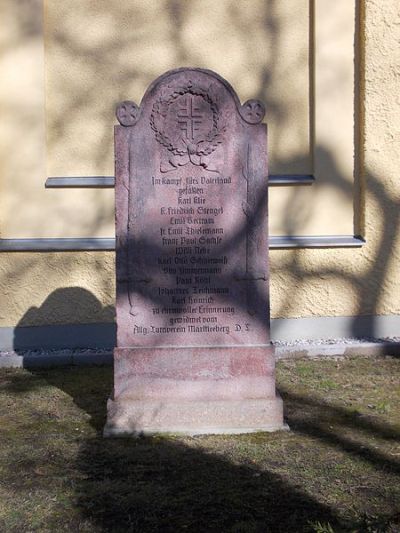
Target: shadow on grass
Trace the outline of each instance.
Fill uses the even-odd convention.
[[[239,460],[229,452],[231,437],[220,437],[224,449],[222,457],[216,454],[201,438],[179,439],[168,436],[138,439],[102,439],[101,432],[105,422],[106,402],[112,379],[112,369],[90,369],[38,370],[17,376],[9,382],[8,390],[24,392],[29,390],[38,391],[40,381],[43,386],[51,385],[71,396],[78,407],[90,415],[90,423],[95,429],[98,435],[79,437],[79,451],[75,462],[79,474],[74,480],[75,502],[84,523],[93,524],[93,531],[206,531],[263,532],[314,531],[309,523],[325,522],[339,528],[339,520],[333,511],[278,474],[260,468],[245,458]]]
[[[82,514],[106,531],[222,531],[249,532],[330,531],[317,524],[331,524],[332,531],[373,532],[395,532],[400,524],[398,515],[367,518],[367,514],[356,523],[343,523],[333,508],[318,501],[293,482],[288,481],[278,474],[258,466],[230,461],[225,447],[224,458],[199,446],[201,439],[189,439],[186,444],[170,436],[135,440],[104,440],[97,438],[87,440],[83,443],[78,459],[79,469],[87,479],[78,488],[78,501]],[[333,448],[370,463],[375,469],[394,474],[400,474],[400,465],[372,446],[345,437],[343,432],[348,428],[388,440],[399,439],[399,432],[381,422],[363,419],[344,408],[330,405],[326,402],[283,391],[290,410],[289,423],[296,433],[316,437]],[[100,434],[105,418],[103,413],[90,412],[96,429]],[[329,430],[324,427],[326,420],[333,420],[336,426]],[[84,397],[74,399],[81,407]],[[305,407],[312,409],[306,414]]]
[[[227,460],[167,438],[154,438],[135,441],[102,441],[98,439],[89,440],[82,447],[78,461],[87,479],[78,489],[79,495],[78,502],[85,517],[93,520],[106,531],[249,531],[272,532],[310,531],[309,522],[328,521],[333,525],[337,523],[334,513],[328,508],[281,479],[278,475],[246,466],[233,464]]]
[[[373,420],[369,417],[363,417],[342,407],[329,405],[326,401],[308,396],[299,395],[281,387],[280,391],[284,401],[288,422],[292,430],[305,435],[315,437],[335,448],[357,457],[372,464],[375,468],[400,475],[400,463],[390,458],[379,450],[360,442],[354,438],[355,431],[361,431],[369,437],[374,437],[390,441],[400,441],[400,433],[398,429],[381,422]],[[351,431],[351,438],[345,435],[346,430]]]
[[[367,418],[321,399],[299,394],[282,387],[291,434],[260,435],[240,437],[175,438],[171,436],[137,439],[103,439],[101,435],[105,421],[106,403],[112,382],[112,368],[66,368],[17,373],[7,379],[6,391],[37,394],[52,398],[51,387],[67,393],[92,426],[81,425],[81,415],[76,410],[65,412],[66,420],[59,428],[56,421],[51,432],[67,446],[76,435],[77,451],[70,457],[74,464],[65,465],[61,460],[57,475],[61,478],[67,477],[67,484],[73,486],[73,502],[57,510],[57,518],[49,511],[48,522],[65,520],[64,530],[80,530],[81,523],[85,525],[84,531],[144,531],[313,532],[330,530],[318,528],[318,524],[330,524],[335,532],[397,531],[397,515],[392,514],[390,500],[396,501],[396,495],[380,494],[378,489],[385,478],[392,487],[400,471],[397,461],[385,454],[385,450],[375,446],[374,438],[383,439],[388,443],[399,437],[398,430],[380,421]],[[368,485],[372,491],[376,490],[383,507],[372,523],[361,509],[368,509],[368,497],[358,490],[357,472],[368,473],[355,467],[349,478],[335,479],[341,474],[325,472],[324,465],[326,460],[328,469],[341,459],[343,451],[355,465],[360,460],[372,465],[373,478]],[[347,486],[355,490],[354,513],[340,494]],[[322,467],[320,482],[308,484],[307,476]],[[329,495],[329,483],[339,483],[340,489],[337,496]],[[77,426],[86,428],[79,435],[65,434]],[[68,505],[73,506],[75,517],[69,517]],[[313,464],[308,465],[314,453],[319,457]],[[313,443],[303,439],[302,435],[316,439]],[[334,504],[324,504],[327,495]],[[304,453],[310,446],[314,451]],[[309,472],[303,477],[303,468]]]
[[[287,388],[280,386],[279,390],[285,402],[286,411],[290,410],[293,413],[289,416],[292,427],[296,427],[296,431],[304,423],[305,419],[304,413],[305,408],[309,408],[312,415],[313,425],[315,425],[315,420],[319,420],[324,421],[333,419],[343,427],[350,427],[353,429],[357,429],[386,440],[394,440],[396,441],[400,439],[400,427],[391,427],[387,424],[379,420],[373,420],[372,417],[363,417],[358,413],[337,405],[333,405],[320,398],[316,398],[310,395],[306,396],[289,391]]]

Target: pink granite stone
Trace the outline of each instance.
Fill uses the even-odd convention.
[[[181,433],[243,431],[283,428],[282,404],[275,392],[274,359],[269,327],[267,184],[267,136],[262,102],[250,100],[242,106],[231,86],[217,74],[206,70],[185,68],[165,73],[149,87],[139,107],[127,100],[118,106],[117,117],[121,125],[115,127],[117,282],[117,347],[114,352],[114,393],[109,405],[105,435],[138,434],[142,432],[177,431]]]

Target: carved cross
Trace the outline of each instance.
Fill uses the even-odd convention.
[[[199,131],[199,127],[202,123],[203,116],[200,109],[194,100],[192,96],[187,95],[179,99],[179,103],[178,101],[179,109],[177,113],[178,119],[178,123],[181,129],[185,134],[187,139],[193,141],[196,133]]]

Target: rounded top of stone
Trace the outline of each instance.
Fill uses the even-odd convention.
[[[261,123],[265,115],[265,106],[261,101],[254,99],[248,100],[242,106],[235,91],[229,82],[215,72],[207,69],[187,67],[169,70],[157,78],[150,84],[143,97],[139,107],[133,101],[125,101],[118,104],[116,111],[117,118],[121,125],[126,126],[133,126],[139,118],[141,108],[143,108],[147,101],[154,98],[161,85],[169,86],[169,84],[185,87],[192,85],[194,87],[200,83],[209,82],[209,89],[212,90],[212,82],[222,85],[232,98],[239,114],[245,122],[252,125]]]

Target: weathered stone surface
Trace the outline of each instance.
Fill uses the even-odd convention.
[[[187,402],[177,401],[162,402],[147,400],[140,400],[133,402],[123,401],[115,402],[109,399],[108,408],[109,421],[104,430],[104,436],[130,436],[150,435],[158,433],[169,433],[190,435],[228,433],[232,434],[262,431],[274,431],[288,428],[282,424],[282,400],[278,398],[267,398],[263,399],[250,399],[210,401],[203,400]]]
[[[115,127],[116,175],[117,302],[117,347],[114,353],[115,377],[114,396],[108,410],[107,435],[158,431],[201,432],[279,428],[283,424],[281,403],[275,396],[274,363],[269,331],[266,126],[261,123],[265,111],[261,102],[251,99],[242,106],[230,85],[215,73],[198,69],[182,69],[165,73],[149,87],[139,107],[128,101],[122,102],[117,108],[117,117],[121,125]],[[243,424],[239,406],[242,400],[254,402]],[[157,420],[151,423],[155,402],[159,406]],[[180,421],[179,400],[185,403]],[[227,408],[231,401],[236,407]]]

